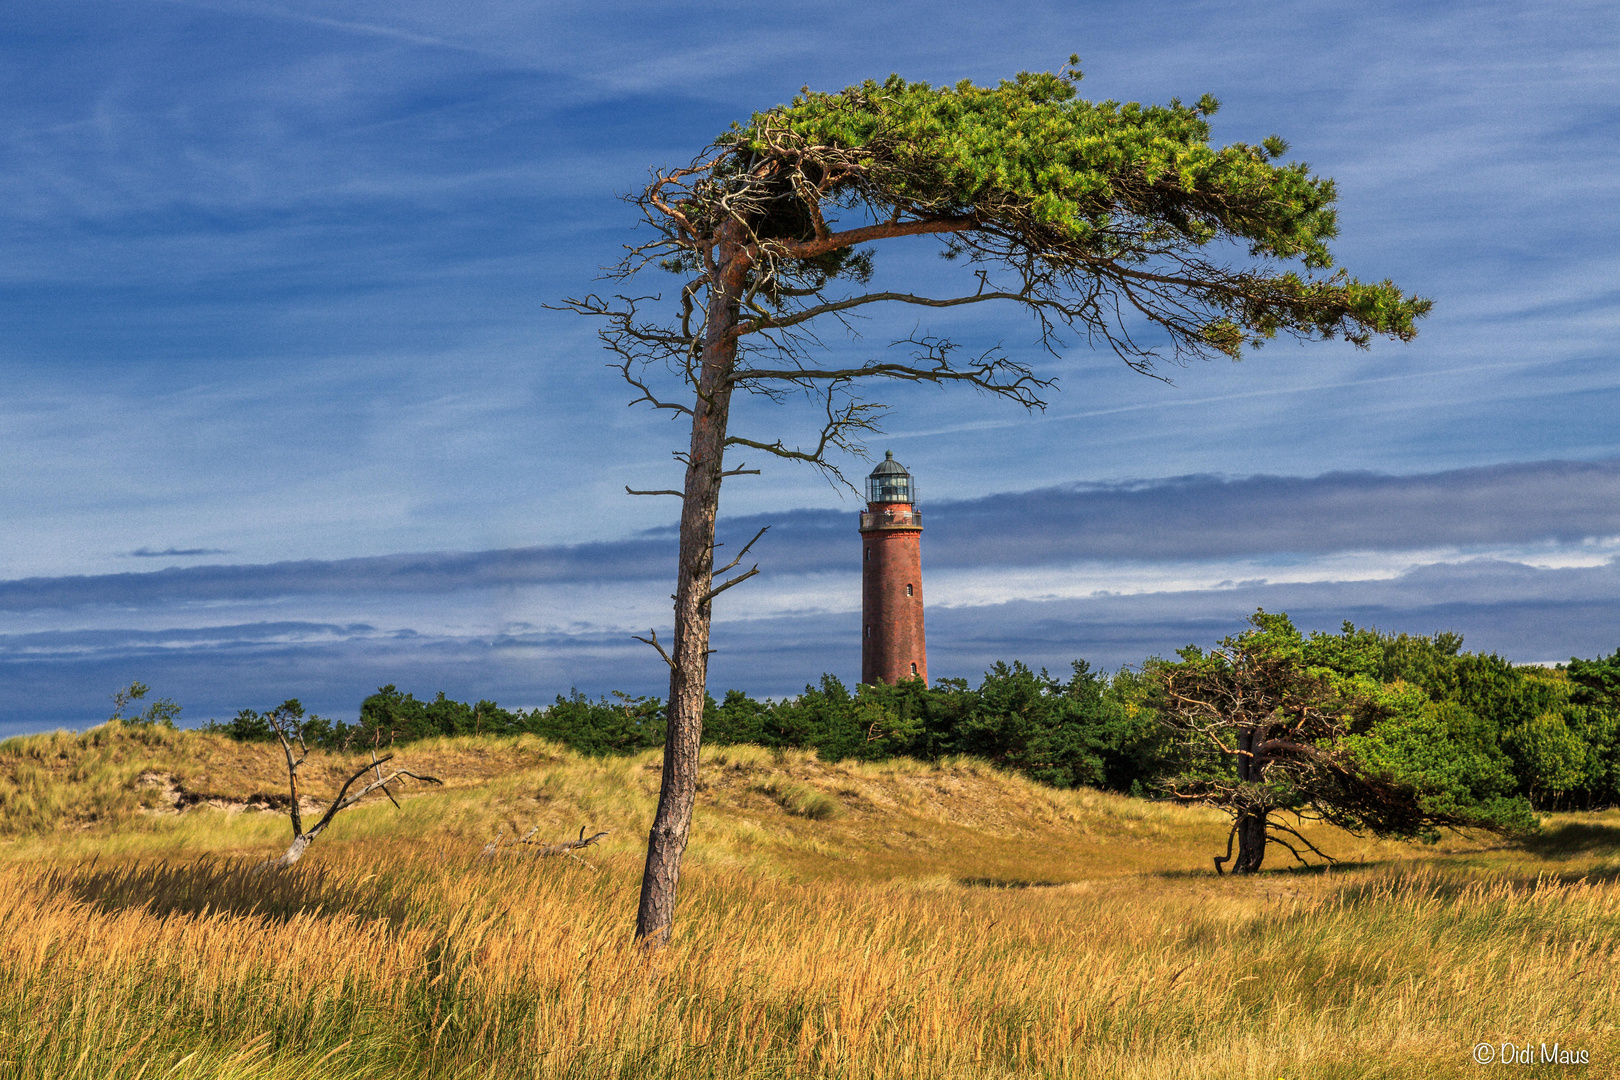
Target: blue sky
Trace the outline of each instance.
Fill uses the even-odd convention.
[[[1617,231],[1620,17],[1609,4],[849,4],[664,6],[652,4],[61,2],[0,13],[0,371],[0,732],[95,723],[115,687],[142,678],[200,720],[293,697],[343,717],[377,684],[534,706],[564,690],[660,692],[659,662],[627,635],[666,623],[672,507],[621,490],[673,484],[674,426],[626,403],[588,324],[544,306],[582,290],[635,234],[622,195],[755,109],[895,71],[915,80],[987,82],[1082,55],[1087,97],[1150,101],[1216,95],[1218,141],[1285,136],[1295,157],[1339,181],[1342,264],[1436,299],[1413,344],[1269,346],[1242,361],[1170,369],[1166,386],[1078,345],[1047,358],[1016,313],[939,317],[921,329],[1003,348],[1061,380],[1046,413],[926,390],[893,393],[886,446],[918,476],[930,519],[924,547],[932,672],[973,677],[995,658],[1116,665],[1227,633],[1259,604],[1332,629],[1344,618],[1422,633],[1444,628],[1527,663],[1611,652],[1620,644],[1620,258]],[[726,595],[712,682],[772,695],[858,668],[854,502],[810,472],[776,464],[725,489],[723,535],[768,525],[760,579]],[[830,346],[867,356],[917,326],[910,312]],[[945,280],[928,249],[902,245],[884,264],[897,279]],[[749,403],[737,419],[748,431],[793,434],[806,416]]]

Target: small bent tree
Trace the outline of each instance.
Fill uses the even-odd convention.
[[[111,696],[115,708],[108,720],[138,725],[166,727],[173,730],[175,722],[183,708],[168,697],[149,703],[139,714],[124,716],[124,710],[144,700],[150,689],[148,685],[134,680],[128,686],[115,691]]]
[[[1156,360],[1232,356],[1279,334],[1366,344],[1376,334],[1407,340],[1430,305],[1389,283],[1364,284],[1333,268],[1327,242],[1336,235],[1334,183],[1298,163],[1281,164],[1282,139],[1217,148],[1208,143],[1214,98],[1159,107],[1081,100],[1075,58],[1059,73],[1024,73],[995,87],[910,83],[896,76],[830,93],[810,92],[734,126],[688,166],[656,172],[636,202],[653,234],[609,271],[621,283],[647,271],[666,271],[680,280],[668,294],[585,295],[565,306],[602,321],[600,335],[638,402],[690,422],[682,485],[651,492],[682,499],[673,631],[668,648],[649,637],[670,668],[669,717],[661,795],[650,838],[635,933],[648,946],[667,940],[694,800],[713,601],[722,591],[757,572],[756,566],[724,581],[714,562],[718,497],[724,478],[758,470],[725,465],[732,446],[811,464],[842,481],[834,454],[859,453],[885,407],[858,396],[858,384],[875,379],[968,386],[1033,409],[1051,383],[999,351],[963,352],[957,343],[919,330],[905,340],[910,357],[825,363],[818,335],[880,305],[927,310],[1002,303],[1032,315],[1037,340],[1054,354],[1070,332],[1107,347],[1133,368],[1150,373]],[[965,267],[961,290],[939,296],[874,281],[874,250],[882,241],[938,237],[941,255]],[[798,393],[820,402],[825,422],[803,443],[731,430],[732,397],[738,389],[773,403]]]
[[[1151,669],[1160,690],[1160,719],[1179,737],[1184,749],[1183,769],[1161,784],[1175,799],[1217,807],[1232,818],[1225,854],[1213,857],[1218,874],[1230,860],[1234,874],[1260,871],[1268,843],[1278,843],[1307,863],[1295,842],[1327,861],[1333,861],[1293,827],[1303,821],[1320,821],[1357,834],[1368,832],[1381,837],[1434,839],[1440,827],[1476,828],[1505,833],[1534,829],[1536,820],[1525,800],[1515,797],[1512,773],[1500,750],[1470,737],[1469,726],[1448,722],[1448,712],[1402,682],[1387,687],[1310,664],[1310,646],[1285,615],[1259,611],[1249,619],[1250,628],[1206,652],[1193,645],[1179,651],[1180,663],[1159,662]]]
[[[289,779],[289,814],[294,839],[284,855],[265,864],[265,868],[290,866],[297,862],[309,846],[331,823],[337,814],[357,804],[372,792],[381,790],[397,808],[399,804],[388,786],[406,778],[441,785],[439,778],[397,769],[384,775],[382,766],[393,758],[392,753],[379,757],[372,751],[371,760],[346,780],[319,819],[306,830],[303,825],[298,771],[309,755],[303,733],[304,709],[296,699],[290,699],[264,716],[283,750]],[[369,775],[371,779],[351,794],[350,788]]]

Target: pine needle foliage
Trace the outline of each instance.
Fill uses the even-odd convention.
[[[1405,294],[1391,282],[1363,283],[1338,270],[1327,243],[1338,235],[1335,185],[1302,162],[1280,162],[1288,143],[1274,135],[1256,144],[1211,145],[1209,119],[1219,105],[1209,94],[1194,105],[1091,102],[1077,96],[1080,73],[1071,67],[1056,73],[1022,73],[991,88],[964,81],[942,88],[892,75],[830,94],[805,90],[788,105],[759,113],[719,138],[712,174],[685,203],[694,221],[717,222],[764,173],[777,181],[777,191],[755,224],[759,239],[814,247],[830,207],[866,211],[873,220],[954,222],[944,253],[988,264],[1025,261],[1038,266],[1036,294],[1079,316],[1083,306],[1059,299],[1065,289],[1118,314],[1144,316],[1168,333],[1178,354],[1220,352],[1235,357],[1280,333],[1366,345],[1375,334],[1409,340],[1432,302]],[[871,272],[870,256],[838,265],[819,252],[801,256],[797,277],[842,272],[863,278]],[[1255,265],[1233,268],[1215,263],[1224,246],[1237,245]],[[1150,355],[1116,327],[1107,334],[1140,363]],[[1298,259],[1307,273],[1275,272],[1264,264]]]

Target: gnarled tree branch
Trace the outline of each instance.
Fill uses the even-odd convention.
[[[290,793],[289,815],[294,836],[291,844],[283,855],[264,864],[260,869],[287,867],[297,862],[305,851],[332,822],[339,813],[357,804],[372,792],[381,790],[397,808],[399,804],[388,786],[406,778],[437,785],[443,782],[437,778],[398,768],[384,777],[381,766],[392,759],[392,753],[377,757],[373,750],[371,760],[348,777],[315,825],[306,830],[302,827],[298,770],[308,756],[302,733],[303,708],[295,701],[289,701],[265,716],[281,745],[287,762]],[[349,788],[370,772],[376,778],[351,795]],[[290,748],[295,741],[300,747],[300,754],[295,758]]]

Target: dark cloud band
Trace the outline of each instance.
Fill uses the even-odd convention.
[[[1511,464],[1413,476],[1337,473],[1312,478],[1188,476],[1142,483],[1076,485],[926,506],[925,565],[958,569],[1060,565],[1087,560],[1169,562],[1355,551],[1392,551],[1558,542],[1620,536],[1620,461]],[[671,529],[658,529],[619,542],[461,553],[406,554],[338,560],[175,568],[142,573],[0,581],[0,610],[25,611],[109,605],[141,607],[204,601],[267,599],[280,596],[430,594],[539,585],[657,580],[671,575],[675,542]],[[773,526],[756,551],[766,569],[783,574],[851,570],[856,549],[853,512],[803,510],[729,520],[722,528],[722,539],[744,538],[761,525]]]
[[[576,632],[512,630],[503,634],[456,636],[379,629],[366,623],[263,622],[188,629],[86,630],[0,635],[0,734],[64,725],[82,727],[106,716],[109,692],[137,678],[181,702],[192,720],[229,716],[242,707],[266,708],[292,695],[323,714],[353,718],[360,700],[379,685],[392,682],[421,696],[442,690],[460,699],[492,698],[513,707],[540,705],[575,687],[594,695],[613,690],[664,695],[668,673],[656,655],[623,632],[584,628]],[[1263,585],[1211,590],[940,608],[930,613],[930,666],[936,676],[975,679],[996,660],[1018,660],[1061,673],[1074,658],[1112,668],[1193,643],[1208,644],[1241,628],[1243,619],[1258,607],[1290,613],[1304,630],[1336,630],[1343,619],[1391,631],[1463,633],[1468,647],[1530,662],[1607,654],[1620,644],[1620,563],[1549,571],[1498,561],[1425,565],[1388,581]],[[760,696],[793,694],[826,670],[852,681],[859,669],[858,614],[847,612],[719,622],[709,683],[717,694],[732,686]]]
[[[1260,476],[1231,480],[1208,476],[1190,476],[1138,484],[1086,485],[994,497],[953,505],[937,515],[930,554],[933,561],[965,566],[980,562],[1035,565],[1068,560],[1197,560],[1286,553],[1317,554],[1578,541],[1620,535],[1620,461],[1510,464],[1412,476],[1336,472],[1312,478]]]

